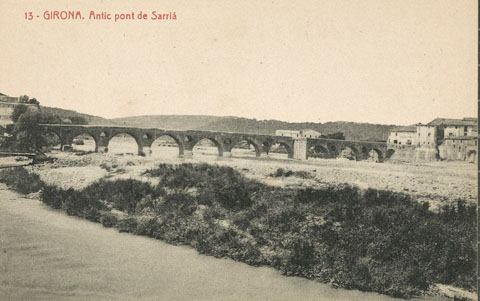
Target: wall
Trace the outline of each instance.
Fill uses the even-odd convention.
[[[391,132],[387,141],[387,142],[389,146],[400,145],[415,145],[416,138],[417,134],[416,132],[398,132],[392,131],[394,132]]]
[[[471,137],[467,138],[460,138],[462,139],[449,138],[445,139],[443,144],[439,146],[439,155],[442,160],[457,160],[473,162],[477,162],[477,141],[476,137]]]
[[[437,144],[437,127],[432,125],[417,125],[417,130],[416,145],[417,147],[426,148],[436,148]]]
[[[391,148],[395,151],[394,154],[387,160],[394,162],[413,162],[415,158],[415,155],[416,149],[415,145],[396,145],[392,147]]]
[[[446,138],[451,137],[472,136],[476,135],[476,127],[474,131],[474,126],[445,126],[445,133],[444,137]],[[467,131],[465,133],[465,127],[466,127]]]

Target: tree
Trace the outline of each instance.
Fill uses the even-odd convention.
[[[15,106],[13,111],[11,115],[11,120],[15,123],[16,123],[22,114],[28,111],[28,106],[24,105],[25,104],[21,104]]]
[[[38,100],[35,98],[31,98],[33,99],[29,99],[28,102],[29,104],[33,104],[38,106],[40,104]]]
[[[27,103],[29,100],[29,96],[25,95],[24,95],[20,97],[19,100],[20,103]]]
[[[33,152],[39,150],[42,146],[46,145],[46,141],[44,136],[39,126],[42,120],[41,114],[37,111],[31,111],[27,110],[27,111],[20,115],[20,116],[15,124],[14,130],[15,138],[20,150],[25,151],[31,151]]]
[[[337,132],[330,134],[325,134],[326,138],[330,139],[345,140],[345,137],[343,133],[341,132]]]

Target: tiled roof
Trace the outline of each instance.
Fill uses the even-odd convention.
[[[459,126],[475,126],[479,123],[477,118],[465,118],[461,119],[441,118],[437,118],[428,123],[428,125],[432,125]]]

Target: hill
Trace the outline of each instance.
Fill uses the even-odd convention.
[[[60,116],[61,118],[80,117],[84,118],[88,123],[89,124],[100,124],[104,125],[111,124],[115,124],[114,121],[102,117],[85,114],[77,112],[72,110],[68,110],[54,107],[40,106],[41,112],[47,114]]]
[[[137,116],[118,118],[111,119],[112,123],[137,127],[147,127],[182,130],[194,130],[203,129],[207,125],[213,122],[219,122],[224,119],[234,118],[232,117],[204,116],[203,115],[146,115],[142,116]]]
[[[386,141],[390,130],[395,125],[387,125],[363,123],[347,122],[340,121],[336,122],[318,123],[307,122],[301,123],[296,123],[274,120],[260,120],[232,117],[221,120],[212,122],[199,129],[206,130],[213,130],[217,131],[221,130],[231,132],[257,133],[264,134],[274,134],[277,129],[288,130],[292,130],[311,129],[319,132],[323,134],[332,134],[336,132],[342,132],[347,140]]]
[[[296,123],[274,120],[260,120],[236,117],[201,116],[195,115],[150,115],[146,116],[140,116],[111,119],[116,124],[143,127],[155,127],[169,129],[187,130],[185,129],[233,132],[274,135],[277,129],[289,130],[312,129],[324,134],[332,134],[336,132],[342,132],[347,140],[386,141],[390,130],[395,125],[385,125],[364,123],[346,122],[341,121],[337,122],[317,123],[308,122],[302,123]]]
[[[309,122],[297,123],[274,120],[260,120],[236,117],[226,116],[186,115],[153,115],[137,116],[109,119],[81,113],[75,111],[41,106],[42,112],[58,115],[63,118],[68,118],[73,116],[77,116],[85,118],[89,124],[130,126],[135,127],[148,127],[168,129],[187,130],[202,130],[264,134],[274,135],[276,130],[291,130],[310,129],[315,130],[323,134],[332,134],[338,132],[344,133],[346,140],[386,141],[391,128],[395,127],[395,125],[389,125],[336,121],[338,122],[317,123]]]

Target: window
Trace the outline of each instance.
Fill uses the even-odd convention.
[[[431,133],[428,133],[429,138],[431,135]]]
[[[397,144],[399,142],[396,140],[394,140],[394,144]]]
[[[407,145],[411,145],[412,143],[413,142],[409,139],[407,139],[407,143],[406,141]]]

